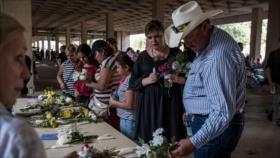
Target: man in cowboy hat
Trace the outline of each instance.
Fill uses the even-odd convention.
[[[245,101],[245,85],[246,81],[245,68],[245,60],[239,49],[238,45],[230,35],[209,23],[209,19],[222,11],[215,11],[203,12],[197,2],[191,1],[177,8],[172,14],[173,24],[165,30],[165,37],[167,44],[171,47],[177,47],[180,41],[184,40],[185,46],[196,52],[196,56],[193,62],[185,85],[183,98],[185,109],[187,113],[187,122],[192,132],[188,132],[188,138],[182,140],[178,143],[178,147],[170,152],[174,158],[182,155],[187,155],[194,152],[195,158],[226,158],[230,157],[231,153],[235,148],[238,142],[244,127],[244,120],[243,109]]]

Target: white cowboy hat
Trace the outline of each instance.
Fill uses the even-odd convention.
[[[177,47],[181,40],[195,28],[201,23],[207,19],[219,14],[222,13],[222,10],[214,10],[206,12],[203,12],[199,5],[196,1],[191,1],[187,3],[182,5],[178,8],[172,13],[172,18],[173,24],[168,27],[165,31],[164,36],[165,34],[165,40],[168,46],[172,48],[173,47]]]

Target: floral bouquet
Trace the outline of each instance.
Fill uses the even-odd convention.
[[[169,57],[168,61],[160,66],[159,66],[158,70],[160,73],[160,77],[163,77],[164,81],[164,87],[169,88],[173,86],[173,84],[169,81],[168,80],[168,74],[174,74],[178,76],[183,76],[187,77],[188,73],[190,69],[190,63],[188,60],[186,54],[185,56],[182,52],[178,52],[176,56],[173,56]]]
[[[40,101],[42,100],[36,99],[31,99],[27,101],[26,104],[28,105],[23,106],[20,110],[21,112],[36,113],[40,113],[49,109],[50,107],[50,105],[45,102]]]
[[[82,121],[97,122],[97,117],[93,112],[86,108],[82,107],[78,107],[74,108],[63,109],[59,112],[58,116],[60,120],[69,120]]]
[[[48,128],[55,128],[59,126],[60,125],[69,124],[69,123],[85,121],[92,122],[97,122],[97,117],[94,113],[90,111],[86,108],[82,107],[72,107],[74,108],[61,109],[57,109],[50,111],[52,112],[47,112],[44,114],[38,117],[38,116],[32,119],[36,121],[31,121],[35,127]]]
[[[81,69],[81,70],[80,72],[77,68],[73,73],[73,77],[72,75],[74,82],[81,80],[79,81],[86,81],[88,78],[88,74],[86,69]]]
[[[27,105],[20,109],[20,111],[25,112],[32,112],[36,111],[41,112],[47,109],[51,108],[51,107],[54,103],[55,99],[54,98],[56,97],[56,93],[54,91],[50,90],[45,90],[43,94],[39,95],[38,98],[34,99],[31,99],[27,101]]]
[[[56,118],[51,114],[53,113],[47,112],[41,117],[43,118],[37,119],[36,117],[35,122],[35,126],[37,127],[46,128],[50,128],[48,127],[54,128],[58,127],[58,124]]]
[[[164,64],[158,67],[160,74],[161,72],[160,77],[162,77],[164,80],[163,79],[164,83],[164,87],[169,88],[170,88],[174,85],[172,83],[168,81],[168,74],[171,74],[172,73],[170,67],[167,63]]]
[[[170,149],[173,145],[169,143],[168,143],[167,139],[161,134],[165,131],[164,130],[163,128],[158,128],[153,134],[153,139],[148,143],[150,144],[145,143],[144,140],[140,139],[140,144],[142,144],[141,146],[137,146],[136,149],[136,154],[141,158],[171,158],[171,156],[169,152]]]
[[[61,106],[69,106],[74,107],[72,106],[77,106],[77,105],[73,100],[72,98],[67,96],[61,95],[62,96],[57,96],[55,99],[54,103]]]
[[[57,134],[58,138],[57,143],[59,145],[70,144],[74,142],[81,141],[83,141],[85,137],[84,136],[83,134],[78,131],[77,124],[75,123],[73,124],[71,124],[58,129],[58,136]]]
[[[172,62],[171,66],[172,70],[175,74],[179,76],[180,75],[182,75],[186,77],[188,76],[188,73],[190,69],[190,62],[188,60],[186,55],[185,55],[181,52],[182,53],[178,53],[176,56],[176,60]]]
[[[43,94],[39,95],[38,98],[34,99],[31,99],[27,101],[27,105],[20,109],[20,111],[25,112],[32,113],[37,114],[35,113],[40,113],[53,109],[54,104],[55,105],[62,106],[77,106],[77,105],[72,99],[72,98],[66,96],[60,95],[51,90],[45,90]]]

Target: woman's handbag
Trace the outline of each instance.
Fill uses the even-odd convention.
[[[101,102],[102,101],[99,101],[95,96],[90,100],[89,104],[89,108],[99,117],[106,117],[110,115],[109,110],[109,105]]]

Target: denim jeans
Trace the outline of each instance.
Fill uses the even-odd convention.
[[[135,121],[133,120],[131,120],[120,118],[120,129],[123,134],[132,140],[133,140],[135,132]]]
[[[244,114],[236,114],[233,118],[228,127],[223,133],[206,144],[200,148],[195,150],[194,153],[195,158],[230,158],[232,153],[237,145],[244,127]],[[189,115],[188,118],[191,123],[192,131],[194,135],[201,127],[204,123],[208,116],[196,115]]]

